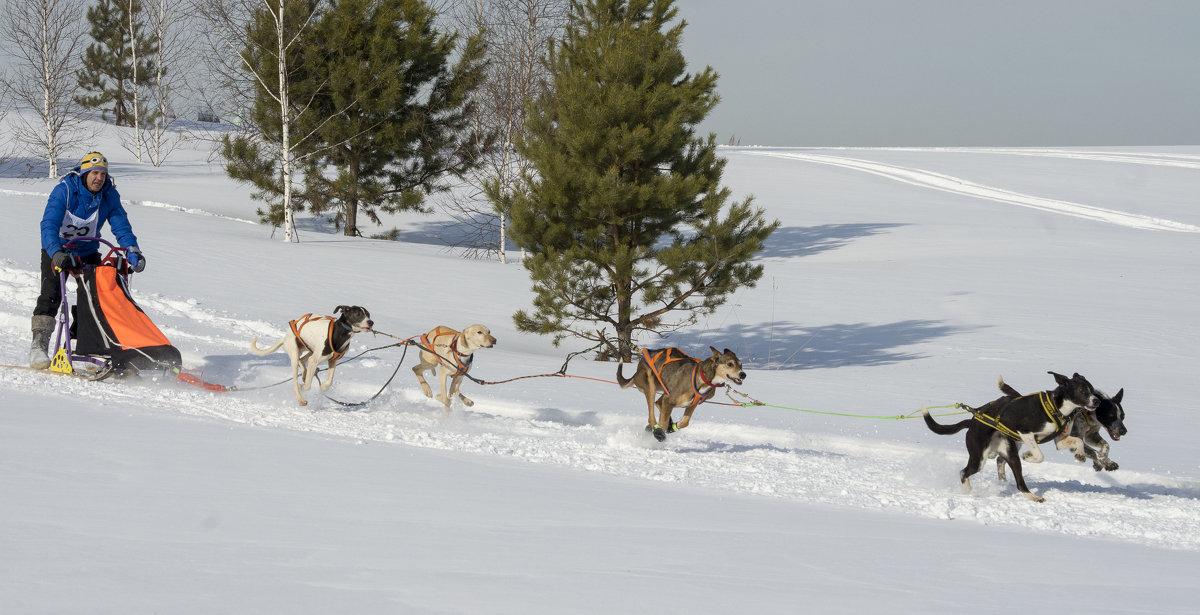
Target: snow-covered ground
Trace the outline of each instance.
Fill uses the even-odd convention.
[[[313,388],[306,409],[294,405],[283,352],[260,358],[248,352],[250,338],[278,339],[291,319],[353,303],[369,308],[379,331],[406,339],[440,325],[488,324],[500,342],[477,356],[472,375],[490,381],[556,372],[572,349],[514,331],[511,314],[530,303],[529,282],[520,265],[459,259],[432,238],[454,233],[446,217],[399,217],[400,242],[344,238],[313,218],[302,220],[300,244],[285,244],[253,220],[258,205],[199,149],[180,149],[161,169],[135,163],[114,139],[97,145],[108,157],[149,266],[132,280],[136,300],[183,353],[185,366],[240,391],[218,395],[165,382],[89,382],[0,368],[0,613],[714,613],[1007,612],[1014,608],[1080,608],[1103,613],[1193,613],[1200,562],[1200,472],[1190,427],[1200,425],[1191,399],[1200,331],[1195,315],[1200,237],[1200,147],[1011,149],[859,149],[725,148],[727,185],[783,222],[760,257],[767,271],[757,288],[742,290],[713,316],[668,340],[639,339],[648,346],[677,345],[698,356],[712,346],[736,350],[750,375],[738,391],[768,405],[741,408],[723,394],[697,410],[692,426],[658,444],[645,433],[642,395],[613,385],[615,365],[574,358],[565,377],[547,376],[488,386],[464,384],[476,406],[455,405],[449,416],[422,394],[409,370],[414,361],[387,336],[359,336],[328,395],[336,400],[365,401],[396,377],[367,407],[348,410]],[[1047,370],[1082,373],[1110,395],[1124,387],[1129,435],[1112,446],[1120,471],[1099,474],[1060,451],[1025,469],[1028,484],[1047,501],[1032,503],[987,468],[964,495],[956,477],[966,458],[961,436],[935,437],[916,416],[921,408],[991,400],[998,375],[1024,392],[1052,387]],[[37,224],[53,181],[18,178],[19,162],[0,174],[0,364],[24,364],[37,282]]]

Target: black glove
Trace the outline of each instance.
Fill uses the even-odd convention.
[[[60,250],[53,255],[52,260],[52,265],[56,270],[67,271],[76,270],[81,266],[81,262],[76,254],[64,250]]]
[[[132,246],[128,248],[126,253],[128,262],[133,271],[140,273],[145,269],[145,258],[137,246]]]

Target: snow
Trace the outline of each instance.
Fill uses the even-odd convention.
[[[402,242],[344,238],[314,218],[301,219],[301,244],[285,244],[255,219],[248,189],[227,179],[200,141],[187,141],[161,169],[135,162],[112,134],[97,147],[107,155],[149,265],[131,281],[136,300],[205,379],[241,389],[222,395],[160,381],[94,383],[5,368],[0,374],[0,613],[851,613],[1006,612],[1019,605],[1109,613],[1193,613],[1200,554],[1200,471],[1189,426],[1200,425],[1187,392],[1194,384],[1200,327],[1195,318],[1200,147],[852,149],[726,148],[726,185],[783,222],[761,255],[765,277],[694,327],[648,346],[677,345],[697,356],[711,346],[737,351],[750,375],[737,391],[769,405],[741,408],[723,394],[697,410],[691,426],[658,444],[645,434],[642,395],[613,385],[615,364],[573,358],[564,377],[552,376],[579,346],[515,332],[510,315],[530,303],[529,280],[520,265],[461,259],[433,238],[455,232],[447,216],[397,216]],[[1025,393],[1053,386],[1046,370],[1081,373],[1110,395],[1124,387],[1129,434],[1111,447],[1120,471],[1099,473],[1048,446],[1046,463],[1025,466],[1027,483],[1047,501],[1033,504],[987,467],[964,494],[956,476],[966,459],[961,437],[934,436],[917,416],[922,408],[992,400],[999,375]],[[499,343],[478,355],[471,375],[491,382],[537,375],[498,385],[464,384],[476,406],[455,405],[448,416],[421,392],[409,370],[414,360],[385,335],[359,335],[326,398],[314,386],[305,409],[295,406],[283,352],[260,358],[249,353],[250,338],[279,339],[291,319],[344,304],[366,306],[380,331],[404,339],[443,325],[487,324]],[[1,364],[25,364],[37,283],[37,224],[53,181],[17,177],[18,164],[0,172],[0,305]],[[374,396],[394,372],[395,380],[364,408],[340,406]]]

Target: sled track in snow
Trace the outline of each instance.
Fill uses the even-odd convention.
[[[86,382],[60,379],[22,370],[5,370],[1,387],[69,399],[93,400],[95,405],[318,434],[380,446],[417,447],[549,464],[567,469],[709,490],[939,519],[958,519],[1075,536],[1115,540],[1200,552],[1200,482],[1123,469],[1115,473],[1095,473],[1089,464],[1075,464],[1069,456],[1051,451],[1047,463],[1024,466],[1031,489],[1047,498],[1041,505],[1027,500],[1009,483],[999,484],[991,464],[974,481],[974,494],[964,494],[956,476],[966,458],[959,438],[934,446],[907,445],[744,424],[701,420],[660,444],[646,434],[635,403],[616,411],[597,411],[588,391],[551,394],[552,402],[511,399],[503,386],[474,390],[476,405],[469,410],[457,405],[449,416],[443,416],[441,404],[425,398],[410,379],[400,379],[363,411],[345,411],[313,390],[309,408],[296,408],[288,386],[218,395],[194,389],[155,383]],[[207,356],[242,353],[247,336],[273,332],[270,323],[221,317],[194,303],[153,296],[142,299],[156,311],[189,322],[188,333],[166,326],[167,335],[199,342]],[[0,321],[9,350],[0,363],[21,361],[13,349],[24,349],[28,328],[27,306],[35,290],[35,274],[4,263],[0,280]],[[366,399],[392,371],[399,355],[371,355],[340,375],[334,390],[338,399]],[[931,438],[919,418],[897,425],[923,441]],[[574,382],[571,386],[602,387],[600,383]],[[556,381],[546,385],[556,391],[568,384]],[[277,373],[258,375],[269,384]]]
[[[839,506],[940,519],[969,519],[986,525],[1009,526],[1074,536],[1118,540],[1182,550],[1200,550],[1200,483],[1122,469],[1116,474],[1100,473],[1052,452],[1047,463],[1025,466],[1031,489],[1047,498],[1044,504],[1030,502],[1009,484],[998,483],[991,465],[974,479],[975,493],[963,494],[956,478],[966,453],[816,434],[799,434],[783,429],[701,422],[659,444],[643,432],[639,416],[545,407],[504,400],[502,388],[477,393],[475,409],[455,408],[450,417],[408,383],[392,388],[365,410],[348,412],[314,394],[309,408],[294,407],[287,391],[268,390],[221,395],[152,383],[48,382],[45,375],[23,372],[5,375],[10,387],[88,399],[113,405],[242,424],[320,434],[374,445],[418,447],[469,454],[497,456],[577,470],[723,492],[787,499],[799,503]],[[364,396],[368,388],[343,374],[337,388],[340,397]]]
[[[1200,232],[1200,226],[1054,199],[1029,195],[975,183],[961,178],[929,171],[846,157],[796,152],[746,151],[750,155],[772,157],[829,165],[861,171],[915,186],[983,199],[1137,229],[1194,233]],[[1178,167],[1185,164],[1192,168],[1200,168],[1200,163],[1172,159],[1158,161],[1157,164],[1176,163]],[[1137,157],[1135,161],[1142,164],[1151,164],[1155,162]],[[1115,156],[1106,158],[1089,157],[1093,159],[1117,160]]]

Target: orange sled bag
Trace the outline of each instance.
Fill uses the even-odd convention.
[[[78,279],[75,321],[75,354],[111,357],[113,369],[123,370],[131,367],[140,371],[159,371],[179,367],[182,362],[180,353],[167,339],[133,300],[124,277],[118,275],[116,267],[101,265],[80,275]]]

